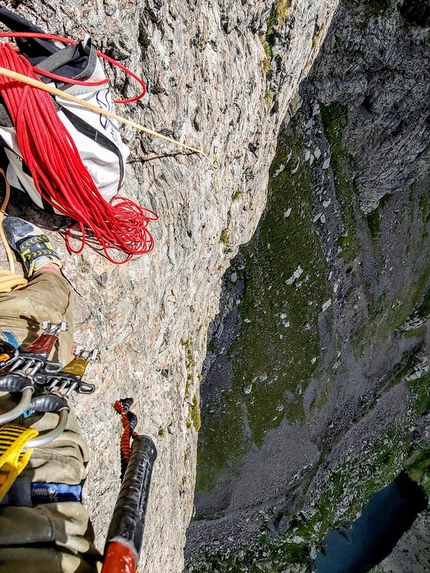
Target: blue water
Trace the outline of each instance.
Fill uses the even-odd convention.
[[[408,478],[406,474],[402,473],[390,484],[382,490],[373,495],[364,509],[361,516],[356,520],[351,528],[342,528],[328,533],[323,541],[321,551],[316,558],[317,573],[365,573],[384,559],[392,550],[403,533],[409,529],[420,511],[424,510],[427,505],[427,499],[419,486]]]

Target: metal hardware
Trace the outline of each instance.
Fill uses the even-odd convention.
[[[31,378],[21,373],[6,373],[0,375],[0,390],[11,393],[20,392],[22,395],[19,403],[11,410],[0,415],[0,424],[5,424],[17,418],[29,408],[34,390],[35,389]]]
[[[60,332],[64,332],[68,329],[67,322],[63,322],[56,324],[44,321],[41,326],[44,331],[34,342],[27,346],[25,350],[15,353],[14,357],[4,363],[0,362],[0,369],[4,370],[6,369],[11,372],[15,371],[19,371],[30,376],[34,375],[39,371],[43,371],[49,374],[53,375],[61,370],[61,364],[49,361],[48,357],[52,350]]]
[[[79,345],[75,352],[75,358],[70,362],[59,372],[51,373],[46,371],[35,375],[34,379],[36,383],[45,387],[46,391],[55,392],[62,396],[68,396],[74,391],[80,394],[89,394],[93,393],[95,389],[95,385],[82,381],[82,376],[84,375],[88,362],[97,358],[98,350],[88,350],[84,349]]]
[[[70,409],[66,399],[60,396],[53,394],[43,394],[32,399],[29,406],[29,409],[35,412],[40,412],[45,413],[49,412],[58,414],[59,418],[57,426],[53,429],[32,439],[26,444],[26,448],[32,448],[44,446],[54,440],[62,434],[67,424],[68,416]]]

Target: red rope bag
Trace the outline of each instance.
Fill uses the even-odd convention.
[[[153,237],[147,228],[149,221],[159,219],[155,213],[138,205],[128,198],[117,196],[109,204],[101,195],[83,162],[73,139],[59,118],[52,98],[48,93],[0,75],[0,91],[13,123],[23,159],[31,174],[36,188],[40,195],[61,213],[77,221],[66,233],[66,242],[70,252],[80,253],[85,245],[85,229],[89,228],[100,243],[108,259],[115,263],[124,263],[134,256],[149,253],[154,247]],[[14,50],[10,44],[0,43],[0,66],[39,80],[28,61]],[[82,244],[78,250],[72,249],[70,243],[70,233],[76,226],[80,228],[82,235]],[[108,252],[112,247],[128,255],[124,261],[114,260]]]

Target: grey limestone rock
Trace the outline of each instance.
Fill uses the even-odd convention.
[[[279,127],[301,80],[306,76],[325,34],[317,31],[328,28],[337,0],[282,1],[196,0],[77,0],[28,0],[5,3],[45,30],[78,39],[90,34],[97,48],[120,60],[147,82],[148,94],[142,102],[119,111],[130,119],[200,149],[219,162],[216,170],[205,160],[155,138],[122,127],[122,136],[132,149],[123,193],[157,212],[160,220],[149,224],[155,238],[155,252],[120,266],[112,265],[88,245],[80,255],[68,254],[58,232],[50,234],[65,262],[64,270],[72,285],[76,302],[76,337],[85,347],[99,347],[101,360],[88,371],[88,378],[98,385],[94,396],[78,398],[76,410],[92,452],[85,492],[100,549],[119,486],[119,449],[120,421],[112,407],[117,397],[134,396],[139,432],[150,432],[157,439],[158,457],[154,470],[140,572],[181,572],[186,529],[193,512],[200,373],[205,354],[207,327],[217,312],[221,278],[238,246],[250,239],[265,206],[268,175]],[[65,223],[23,205],[11,209],[49,229]],[[112,70],[112,89],[119,95],[134,96],[136,87],[120,72]]]

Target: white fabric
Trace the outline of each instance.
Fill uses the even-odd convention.
[[[91,126],[110,140],[120,152],[122,167],[117,155],[92,139],[84,135],[77,130],[61,110],[57,115],[71,135],[76,145],[83,163],[88,170],[96,186],[103,197],[108,202],[117,195],[122,184],[121,172],[125,174],[125,162],[129,154],[129,148],[122,142],[118,127],[118,123],[112,119],[95,113],[75,103],[56,97],[58,104],[67,109]],[[43,203],[40,195],[34,185],[32,177],[23,172],[22,165],[22,155],[17,141],[15,129],[0,126],[0,134],[7,146],[5,150],[10,163],[7,170],[7,178],[10,185],[26,191],[36,205],[43,209]],[[64,91],[70,94],[108,111],[114,111],[114,106],[108,86],[90,86],[72,85]],[[96,81],[106,77],[98,60],[97,65],[93,74],[88,81]],[[55,213],[62,213],[55,208]]]

